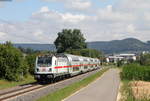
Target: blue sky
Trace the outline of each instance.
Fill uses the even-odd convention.
[[[11,41],[17,43],[53,43],[57,36],[57,33],[64,29],[73,29],[75,28],[80,29],[87,41],[101,41],[118,40],[128,38],[136,38],[146,42],[146,41],[150,39],[150,29],[149,31],[150,25],[150,0],[13,0],[10,2],[0,2],[0,42]]]
[[[62,5],[54,3],[49,3],[38,0],[23,0],[25,1],[15,2],[17,1],[7,2],[4,4],[4,7],[0,8],[0,16],[1,14],[0,18],[3,19],[15,21],[19,20],[22,21],[27,20],[32,14],[34,12],[38,11],[41,7],[46,5],[47,6],[51,9],[61,10],[62,9]]]
[[[66,9],[65,10],[64,4],[60,2],[47,2],[40,0],[19,0],[21,1],[12,0],[12,1],[8,2],[10,1],[4,2],[3,7],[0,7],[0,16],[1,14],[0,19],[1,19],[9,21],[23,21],[27,20],[31,17],[32,13],[38,11],[41,7],[46,6],[49,8],[49,9],[58,11],[64,13],[62,12],[67,12],[70,10]],[[103,8],[107,6],[108,5],[113,5],[115,4],[117,0],[92,0],[92,4],[93,4],[95,8]],[[71,12],[74,13],[79,13],[77,12]]]

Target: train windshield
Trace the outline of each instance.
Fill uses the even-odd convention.
[[[52,57],[38,57],[37,65],[40,67],[47,67],[51,66],[52,62]]]

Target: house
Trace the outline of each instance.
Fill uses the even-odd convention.
[[[111,55],[106,57],[106,62],[118,63],[116,62],[122,60],[127,61],[131,61],[129,60],[133,61],[136,61],[136,54],[118,54],[114,55]]]

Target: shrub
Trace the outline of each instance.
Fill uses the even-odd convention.
[[[36,57],[36,54],[30,54],[26,56],[26,58],[29,68],[29,73],[33,75],[34,73],[34,69]]]
[[[130,64],[125,66],[124,66],[121,73],[121,77],[122,79],[131,80],[142,80],[149,81],[150,79],[150,67],[148,66],[142,66],[138,64]]]

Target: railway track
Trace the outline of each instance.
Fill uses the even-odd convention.
[[[43,85],[37,84],[39,83],[35,84],[21,88],[6,92],[0,94],[0,101],[4,101],[15,97],[18,96],[20,96],[29,92],[39,90],[37,89],[46,88],[48,86],[57,84],[58,83],[62,82],[66,80],[74,78],[75,77],[69,78],[62,80],[58,81],[54,83],[47,84]],[[74,77],[80,76],[81,75],[78,75]]]
[[[33,85],[29,86],[17,89],[6,92],[0,94],[0,101],[3,101],[16,96],[29,92],[34,90],[39,89],[45,86],[43,85]]]
[[[21,88],[13,90],[6,92],[0,94],[0,101],[4,101],[11,98],[24,94],[32,91],[37,90],[41,88],[44,88],[50,85],[59,83],[60,82],[64,81],[68,79],[72,79],[70,78],[66,78],[66,79],[58,81],[54,83],[47,84],[41,85],[36,83],[36,84]]]
[[[20,95],[33,91],[47,86],[58,83],[62,81],[67,80],[65,79],[63,80],[61,80],[57,82],[48,84],[41,85],[37,83],[32,85],[28,86],[13,90],[6,92],[0,94],[0,101],[5,101],[6,100]],[[70,78],[69,78],[68,79],[72,79]]]

